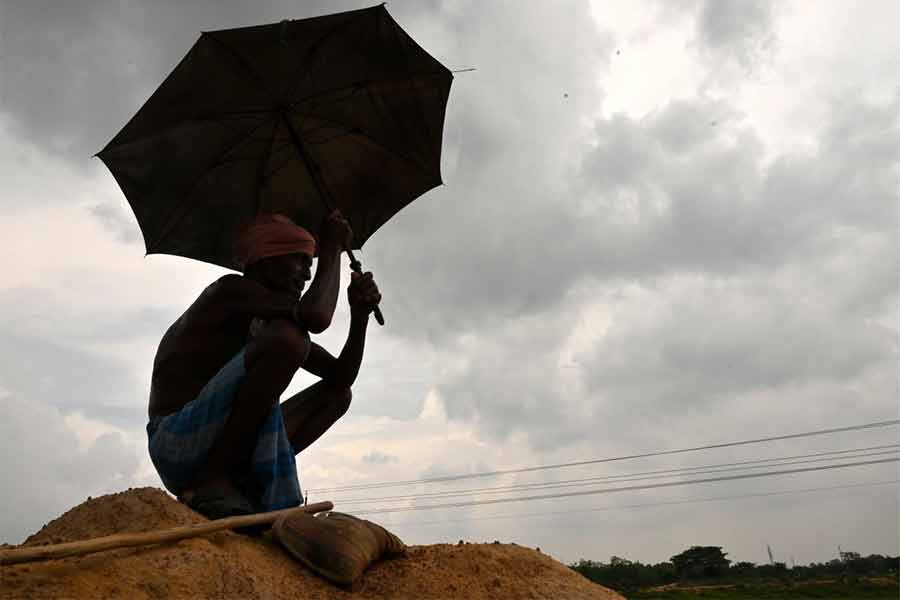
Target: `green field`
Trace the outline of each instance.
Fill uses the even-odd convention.
[[[897,581],[889,578],[875,578],[849,582],[831,580],[815,581],[791,584],[763,583],[688,587],[668,586],[625,594],[631,600],[686,600],[700,598],[707,600],[767,600],[784,599],[853,600],[857,599],[878,600],[897,600],[900,596],[900,586]]]

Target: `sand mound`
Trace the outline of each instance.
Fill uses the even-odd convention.
[[[512,544],[444,544],[410,547],[409,558],[381,562],[371,567],[351,590],[340,589],[312,574],[273,542],[269,536],[249,538],[226,531],[170,544],[110,551],[80,557],[0,567],[0,598],[124,598],[135,599],[184,598],[283,598],[338,599],[365,598],[586,598],[609,599],[622,597],[587,580],[555,560],[539,552]],[[26,539],[25,546],[75,541],[117,533],[144,531],[203,522],[203,518],[158,489],[142,488],[92,499],[74,508]]]

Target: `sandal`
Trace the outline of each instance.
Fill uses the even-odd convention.
[[[236,516],[252,515],[258,512],[248,499],[230,490],[211,488],[194,494],[189,500],[178,498],[190,508],[211,520],[216,520]],[[253,536],[259,535],[269,527],[269,525],[257,525],[233,529],[237,533]]]

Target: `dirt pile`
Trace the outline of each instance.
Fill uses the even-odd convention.
[[[410,547],[408,558],[382,562],[372,566],[350,590],[341,589],[321,579],[294,560],[268,537],[250,538],[226,531],[163,545],[115,550],[80,557],[0,567],[0,598],[111,598],[148,599],[173,598],[299,598],[322,599],[387,598],[491,598],[616,599],[622,596],[590,582],[553,559],[537,551],[512,544],[444,544]],[[198,523],[206,520],[158,489],[142,488],[92,499],[74,508],[26,539],[26,546],[82,540],[117,533],[145,531]]]

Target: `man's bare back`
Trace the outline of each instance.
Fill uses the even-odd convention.
[[[196,396],[213,376],[246,344],[248,331],[253,315],[237,312],[230,306],[225,297],[226,288],[237,275],[227,275],[206,288],[190,307],[167,331],[161,341],[154,362],[149,407],[149,417],[163,416],[177,411]],[[285,303],[292,303],[291,298],[285,297]]]

